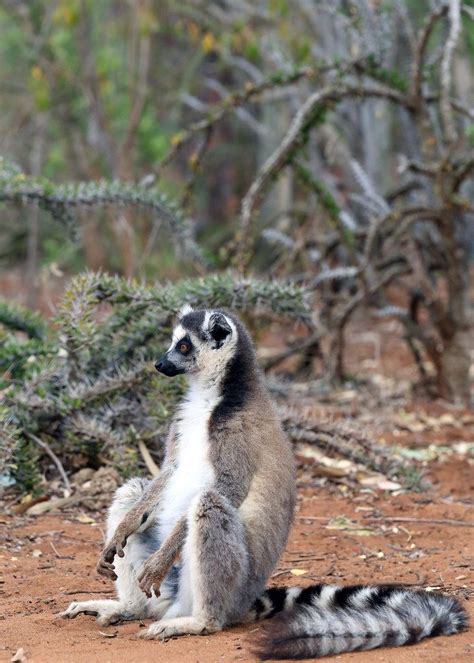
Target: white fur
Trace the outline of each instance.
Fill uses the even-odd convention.
[[[260,620],[266,617],[271,612],[273,608],[273,604],[271,600],[268,596],[264,595],[261,596],[261,601],[264,607],[259,616]]]
[[[180,341],[187,333],[187,332],[183,327],[183,326],[179,324],[173,329],[172,339],[171,343],[168,349],[168,351],[172,350],[178,341]]]
[[[395,592],[390,596],[386,602],[387,606],[394,609],[398,608],[405,602],[407,593],[403,590]]]
[[[194,497],[210,487],[214,479],[214,472],[209,459],[209,446],[208,425],[211,414],[219,400],[218,389],[214,386],[205,389],[199,385],[191,383],[188,393],[181,405],[176,421],[177,443],[177,467],[169,481],[164,493],[162,501],[163,506],[159,519],[159,531],[161,540],[165,540],[181,516],[187,512]]]
[[[360,609],[366,608],[369,600],[373,595],[377,593],[377,589],[373,587],[365,587],[361,589],[350,598],[350,603],[352,607]]]
[[[317,598],[315,602],[318,608],[326,608],[330,606],[333,600],[336,591],[341,588],[337,585],[327,585],[322,588],[320,595]]]
[[[192,306],[188,304],[184,304],[180,309],[178,313],[178,318],[180,319],[186,315],[192,312],[193,312],[193,310]]]
[[[205,313],[203,324],[202,326],[204,330],[208,331],[209,329],[209,325],[211,316],[213,312],[210,310],[206,310]],[[227,321],[227,316],[226,319]]]
[[[183,635],[201,635],[206,633],[210,633],[217,629],[213,629],[207,624],[193,617],[183,617],[169,618],[167,617],[162,620],[149,626],[146,630],[140,633],[139,637],[145,639],[153,639],[166,640],[172,637]]]
[[[292,587],[287,589],[287,593],[286,595],[284,609],[287,610],[291,609],[295,603],[296,600],[301,593],[303,588],[297,587]]]

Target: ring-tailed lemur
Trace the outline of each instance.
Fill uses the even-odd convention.
[[[101,625],[127,620],[158,619],[140,635],[149,639],[164,639],[176,635],[212,633],[232,624],[280,615],[263,628],[256,644],[256,653],[262,658],[305,658],[414,642],[428,636],[457,633],[467,625],[466,612],[454,598],[395,586],[347,586],[317,585],[304,588],[264,588],[286,544],[295,504],[295,471],[291,448],[281,429],[259,371],[252,342],[242,322],[226,311],[185,309],[182,313],[169,349],[155,367],[166,376],[187,373],[189,389],[175,414],[168,439],[165,461],[159,477],[150,482],[134,478],[118,490],[109,512],[107,532],[108,542],[99,561],[98,572],[116,580],[118,600],[94,600],[71,604],[62,616],[74,617],[81,613],[96,615]]]

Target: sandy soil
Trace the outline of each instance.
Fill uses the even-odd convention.
[[[470,509],[466,497],[472,489],[472,475],[466,461],[454,458],[432,467],[434,487],[431,493],[389,496],[379,491],[343,493],[332,485],[324,488],[301,487],[298,514],[287,548],[272,583],[288,585],[307,585],[320,580],[334,583],[394,581],[440,588],[459,597],[473,614],[474,604],[469,590],[470,556],[473,551],[472,529],[455,523],[468,522]],[[97,626],[92,617],[82,616],[70,621],[55,619],[55,614],[66,607],[71,600],[113,595],[113,586],[95,573],[95,563],[101,547],[103,514],[94,514],[94,522],[79,522],[91,517],[77,510],[61,515],[2,517],[1,584],[2,603],[0,661],[10,661],[18,648],[23,647],[28,661],[39,663],[52,661],[78,663],[145,663],[157,660],[195,662],[252,661],[246,642],[252,627],[238,628],[211,636],[182,638],[162,643],[137,640],[135,635],[141,626],[135,623],[105,628]],[[457,636],[431,639],[416,646],[397,650],[384,649],[366,653],[343,655],[343,661],[427,662],[472,660],[474,638],[470,631]],[[344,515],[354,523],[354,529],[332,529],[331,519]],[[387,521],[386,517],[454,521],[444,523]],[[292,574],[295,568],[306,572],[298,577]]]

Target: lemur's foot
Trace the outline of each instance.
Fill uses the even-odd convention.
[[[145,630],[139,633],[138,637],[144,639],[167,640],[167,639],[184,635],[203,635],[215,632],[222,629],[215,624],[210,623],[206,623],[192,617],[179,617],[171,619],[164,619],[154,623]]]
[[[143,615],[138,615],[126,610],[120,602],[112,600],[91,600],[80,602],[72,602],[66,610],[58,615],[63,618],[74,618],[81,614],[95,616],[98,624],[102,626],[106,626],[114,624],[118,624],[122,622],[141,619]]]

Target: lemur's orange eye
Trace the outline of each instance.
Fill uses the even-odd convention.
[[[184,354],[188,352],[189,350],[189,346],[188,344],[183,342],[184,343],[180,343],[179,348],[180,352]]]

